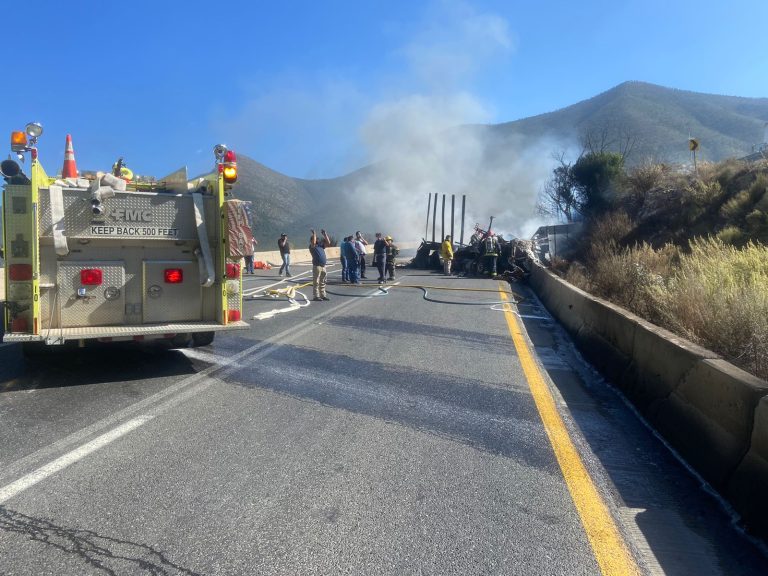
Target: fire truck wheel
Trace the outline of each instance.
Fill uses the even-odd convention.
[[[193,333],[192,335],[193,347],[199,347],[208,345],[212,343],[215,336],[215,332],[207,332]]]
[[[191,338],[190,334],[186,333],[177,334],[171,339],[170,344],[171,348],[185,348],[189,346]]]
[[[24,357],[31,360],[41,358],[49,351],[49,347],[42,342],[23,342],[22,345],[22,353]]]

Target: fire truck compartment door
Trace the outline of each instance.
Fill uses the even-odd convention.
[[[198,321],[203,319],[202,306],[202,290],[199,280],[199,267],[197,261],[177,260],[144,260],[143,265],[143,323],[191,321]],[[174,271],[168,279],[166,276],[166,270]],[[181,270],[181,279],[175,271]],[[176,282],[168,282],[172,279]]]
[[[60,304],[62,328],[112,325],[124,323],[125,311],[125,270],[123,261],[68,261],[58,263],[57,278],[58,297]],[[99,270],[101,274],[101,284],[86,285],[82,284],[84,270]]]

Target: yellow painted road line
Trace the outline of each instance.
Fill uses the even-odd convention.
[[[602,574],[609,576],[639,575],[640,571],[626,545],[610,512],[590,476],[569,434],[546,382],[534,358],[504,290],[500,285],[499,292],[504,302],[505,318],[531,392],[570,493]]]

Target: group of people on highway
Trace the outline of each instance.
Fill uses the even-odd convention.
[[[366,258],[369,244],[359,230],[353,235],[345,237],[340,245],[340,260],[342,268],[342,283],[361,284],[360,279],[367,279],[365,274],[366,268]],[[379,232],[372,247],[373,253],[372,263],[378,270],[377,282],[383,283],[395,279],[395,259],[399,253],[399,249],[394,243],[393,239],[390,235],[385,236]]]
[[[345,237],[340,244],[340,258],[342,269],[342,283],[359,284],[361,279],[366,279],[366,259],[369,243],[358,230],[355,234]],[[312,258],[313,276],[313,301],[330,300],[326,292],[327,278],[327,256],[324,250],[331,246],[331,239],[323,228],[320,238],[312,229],[309,246],[309,250]],[[395,280],[395,260],[400,251],[390,236],[385,236],[381,233],[376,233],[376,239],[372,246],[373,254],[373,263],[379,272],[378,283]],[[283,233],[277,241],[282,263],[277,275],[290,277],[291,247],[287,234]]]

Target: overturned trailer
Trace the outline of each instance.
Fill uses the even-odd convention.
[[[482,229],[479,225],[475,225],[475,233],[470,237],[469,244],[454,244],[454,256],[453,273],[464,276],[489,276],[488,262],[483,245],[490,232],[490,227],[486,230]],[[498,253],[496,267],[498,275],[512,279],[521,279],[527,277],[530,269],[530,261],[533,256],[532,242],[518,239],[506,240],[498,235]],[[442,261],[440,255],[441,243],[423,240],[411,264],[413,268],[442,270]]]

